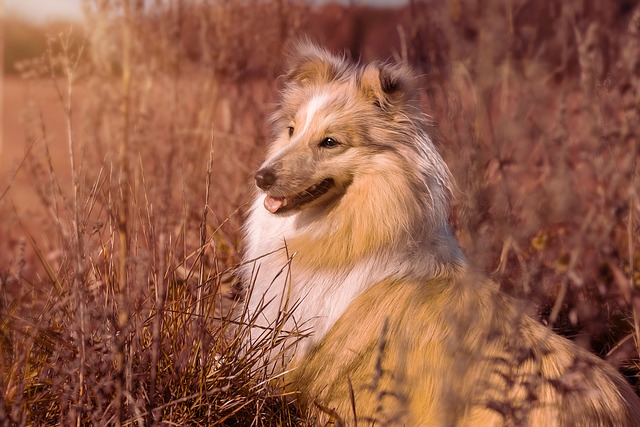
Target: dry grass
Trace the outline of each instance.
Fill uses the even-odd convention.
[[[0,256],[0,418],[7,425],[303,425],[307,422],[267,380],[273,376],[260,362],[282,338],[266,332],[261,344],[245,349],[244,329],[226,318],[231,305],[240,304],[232,268],[239,262],[241,216],[250,197],[252,171],[261,159],[267,133],[264,127],[285,42],[307,27],[314,37],[357,51],[356,40],[365,56],[396,55],[424,70],[424,105],[438,125],[439,145],[460,187],[452,219],[471,259],[511,292],[532,301],[543,321],[624,368],[630,381],[636,384],[640,266],[639,136],[640,7],[637,1],[567,3],[559,0],[462,1],[414,2],[395,15],[387,45],[374,44],[376,30],[366,25],[367,9],[342,10],[353,27],[332,41],[317,23],[330,18],[328,9],[310,16],[308,8],[292,1],[211,2],[196,7],[178,0],[147,10],[128,0],[87,2],[87,39],[54,33],[48,55],[22,69],[33,78],[46,78],[56,87],[65,133],[52,135],[36,105],[26,112],[24,162],[4,174],[0,190],[0,234],[5,237]],[[29,180],[40,204],[28,217],[13,202]],[[68,169],[57,167],[62,148]]]

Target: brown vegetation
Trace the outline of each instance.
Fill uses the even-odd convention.
[[[357,58],[404,58],[424,73],[424,108],[437,124],[438,144],[459,185],[452,222],[472,261],[511,293],[527,299],[542,321],[623,368],[630,382],[636,385],[638,285],[640,281],[639,119],[640,91],[640,4],[635,0],[565,2],[560,0],[414,1],[397,11],[328,5],[315,9],[289,0],[203,3],[196,7],[184,1],[160,2],[152,10],[127,0],[89,2],[86,39],[54,33],[48,54],[22,68],[29,78],[28,100],[20,111],[5,100],[0,200],[0,419],[7,425],[176,423],[194,425],[304,425],[292,406],[264,381],[271,373],[256,368],[256,360],[273,344],[269,335],[256,348],[243,349],[242,332],[220,318],[235,300],[227,297],[235,287],[233,269],[239,260],[241,216],[251,193],[253,171],[261,160],[267,137],[265,119],[269,113],[286,41],[304,34]],[[20,131],[5,132],[21,119]]]

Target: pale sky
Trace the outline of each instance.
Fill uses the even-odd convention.
[[[4,12],[8,14],[18,15],[23,18],[37,23],[41,23],[49,20],[64,19],[72,19],[77,20],[82,19],[82,12],[81,3],[85,0],[0,0],[0,5],[4,4]],[[356,3],[362,4],[379,5],[394,5],[406,3],[409,0],[356,0]],[[314,4],[322,3],[328,0],[311,0]],[[339,3],[348,3],[350,0],[338,0]]]
[[[23,18],[39,23],[49,20],[64,19],[72,19],[77,20],[82,19],[82,11],[81,2],[84,0],[4,0],[4,12],[9,15],[17,15]]]

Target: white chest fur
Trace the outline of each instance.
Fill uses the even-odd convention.
[[[360,260],[353,265],[339,269],[311,269],[296,265],[296,254],[286,247],[286,241],[310,230],[296,228],[296,215],[286,216],[272,215],[262,205],[264,197],[258,197],[251,210],[245,229],[246,238],[245,261],[242,271],[243,278],[248,287],[253,283],[253,290],[247,303],[249,315],[255,315],[256,325],[262,328],[273,327],[279,317],[285,311],[295,308],[285,324],[285,331],[297,328],[299,332],[311,333],[309,337],[301,341],[297,348],[297,354],[304,353],[311,345],[320,340],[344,312],[354,299],[370,286],[386,278],[401,274],[406,266],[388,254],[380,254]]]

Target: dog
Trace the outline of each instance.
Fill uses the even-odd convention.
[[[287,389],[297,392],[300,405],[310,410],[319,426],[331,420],[337,425],[364,424],[418,426],[640,426],[640,401],[624,377],[606,362],[557,335],[524,313],[523,304],[500,292],[497,285],[470,267],[448,223],[453,178],[429,136],[429,123],[419,106],[419,78],[406,64],[354,63],[308,42],[300,42],[289,57],[277,108],[271,120],[272,140],[265,160],[255,175],[258,192],[245,223],[245,256],[241,273],[248,290],[246,308],[257,336],[271,330],[275,336],[284,330],[308,332],[293,345],[280,344],[278,369],[283,373]]]

